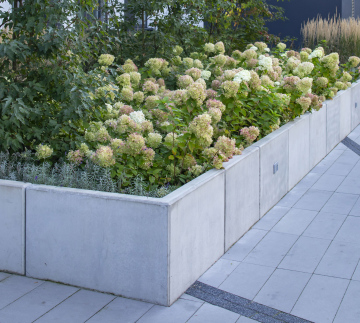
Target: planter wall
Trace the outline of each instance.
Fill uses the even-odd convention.
[[[26,188],[29,184],[18,182],[0,180],[0,271],[6,271],[21,274],[25,274],[25,198]]]
[[[41,279],[46,279],[116,294],[164,305],[170,305],[208,268],[224,253],[224,171],[210,171],[162,199],[157,199],[124,195],[36,185],[30,186],[27,191],[26,208],[27,221],[26,232],[26,271],[28,276]]]
[[[355,103],[360,103],[360,84],[356,83],[349,89],[338,94],[333,100],[325,102],[322,109],[304,115],[287,124],[246,149],[243,153],[224,164],[224,170],[211,170],[163,198],[159,199],[19,183],[8,181],[0,181],[0,270],[21,273],[36,278],[51,280],[111,293],[163,305],[170,305],[238,240],[242,235],[268,211],[344,138],[360,122],[360,107],[355,109]],[[24,244],[26,219],[26,249]]]

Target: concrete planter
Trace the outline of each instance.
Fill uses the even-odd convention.
[[[171,304],[215,262],[254,224],[268,211],[293,187],[360,122],[360,108],[355,108],[355,103],[360,102],[360,84],[356,83],[351,89],[340,93],[332,100],[326,101],[322,109],[304,115],[285,125],[246,149],[241,156],[236,156],[224,165],[224,170],[211,170],[163,198],[159,199],[19,183],[8,181],[0,181],[0,270],[15,272],[36,278],[46,279],[125,296],[167,306]]]
[[[159,199],[45,186],[32,185],[27,189],[26,206],[27,223],[26,228],[26,274],[31,277],[51,280],[125,296],[163,305],[170,305],[205,271],[224,253],[224,171],[210,171],[163,198]]]
[[[25,273],[25,198],[26,188],[30,185],[25,183],[2,180],[0,180],[0,271],[6,271],[24,275]]]

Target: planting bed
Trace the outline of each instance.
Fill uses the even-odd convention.
[[[220,257],[255,223],[268,211],[360,122],[360,83],[355,83],[348,90],[340,92],[333,100],[325,102],[321,110],[306,114],[287,124],[246,149],[241,156],[236,156],[224,165],[224,170],[211,170],[163,198],[150,198],[29,184],[0,180],[0,270],[19,273],[31,277],[52,280],[169,306]]]

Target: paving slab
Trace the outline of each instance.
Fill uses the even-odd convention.
[[[253,227],[254,229],[267,230],[271,230],[276,224],[290,209],[290,207],[286,207],[278,206],[278,205],[274,207],[256,223]],[[239,240],[240,241],[243,239]]]
[[[198,281],[199,281],[212,286],[217,287],[226,280],[226,279],[237,267],[240,263],[241,262],[225,259],[220,259],[199,278]]]
[[[319,263],[324,255],[327,249],[331,242],[331,240],[327,240],[315,238],[307,237],[300,237],[285,257],[278,267],[280,268],[299,271],[309,273],[313,273]]]
[[[304,236],[322,239],[327,239],[332,240],[335,236],[346,219],[346,215],[330,213],[321,211],[310,224],[304,232],[303,235]]]
[[[309,210],[320,211],[325,204],[329,199],[333,193],[328,191],[309,189],[304,195],[294,206],[294,208],[306,210]]]
[[[301,235],[304,231],[314,219],[318,212],[316,211],[305,210],[297,209],[291,209],[272,229],[272,231],[292,234],[297,235]]]
[[[14,275],[0,282],[0,310],[18,299],[28,293],[42,284],[43,284],[43,281],[36,280],[21,276]]]
[[[0,273],[0,282],[7,278],[11,276],[12,275],[7,273],[1,272]]]
[[[227,323],[233,323],[237,322],[240,317],[240,315],[220,307],[206,303],[201,306],[199,310],[186,322],[191,323],[216,323],[220,322]]]
[[[89,319],[115,298],[115,296],[91,291],[87,290],[80,290],[50,311],[44,315],[39,318],[35,323],[75,323],[84,322]]]
[[[337,323],[356,323],[360,322],[360,309],[359,305],[360,287],[360,282],[356,281],[351,281],[346,292],[339,309],[336,315],[334,322]]]
[[[171,307],[166,307],[155,305],[144,315],[136,322],[141,323],[170,323],[168,322],[177,323],[183,323],[190,319],[193,315],[202,305],[202,303],[190,301],[182,299],[178,299]]]
[[[298,236],[296,235],[271,231],[266,235],[258,245],[254,248],[244,260],[244,262],[266,266],[270,266],[275,267],[279,264],[298,238]]]
[[[322,211],[340,214],[349,214],[349,213],[359,197],[359,195],[340,193],[334,193],[326,203],[322,209]]]
[[[87,323],[130,323],[135,322],[139,319],[148,311],[154,306],[153,304],[119,297],[113,300],[96,314],[87,321]]]
[[[291,312],[291,314],[304,318],[317,323],[332,322],[336,314],[349,283],[349,280],[325,276],[313,275]]]
[[[63,301],[79,290],[78,288],[58,284],[49,282],[45,282],[25,295],[7,306],[0,311],[0,322],[23,323],[31,323],[49,311]]]
[[[251,229],[236,243],[230,248],[228,252],[225,253],[221,259],[224,259],[238,261],[242,261],[251,251],[263,238],[267,233],[267,231],[256,229]]]
[[[344,241],[356,244],[356,245],[360,246],[360,217],[348,216],[342,226],[339,230],[334,240],[337,241]]]
[[[259,292],[255,298],[254,301],[271,307],[289,313],[295,304],[301,293],[305,287],[311,276],[311,274],[287,270],[281,269],[276,269],[269,279]]]
[[[355,280],[360,281],[360,262],[359,262],[352,277],[352,280]]]
[[[349,215],[356,216],[360,216],[360,197],[354,205],[349,214]]]
[[[233,272],[219,287],[220,289],[239,296],[249,299],[253,299],[271,275],[274,271],[274,268],[263,266],[253,264],[241,263]]]
[[[329,247],[321,261],[315,271],[316,274],[329,276],[347,279],[351,278],[357,265],[360,258],[360,246],[352,243],[340,241],[333,241]]]
[[[339,186],[345,178],[345,176],[337,175],[336,175],[325,173],[325,174],[321,176],[317,182],[312,186],[313,189],[326,191],[330,191],[334,192]]]
[[[288,207],[292,207],[305,193],[308,189],[309,188],[296,186],[289,192],[278,202],[277,206]]]
[[[243,316],[241,317],[240,317],[238,321],[235,323],[248,323],[259,322],[257,321],[256,321],[250,318]]]
[[[350,151],[344,151],[342,154],[326,172],[328,174],[336,175],[345,176],[352,170],[355,165],[360,159],[360,157],[355,153],[349,150]]]

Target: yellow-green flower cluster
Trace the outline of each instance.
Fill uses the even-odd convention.
[[[96,151],[95,155],[93,155],[92,159],[94,162],[95,163],[102,167],[106,167],[105,168],[113,166],[115,163],[115,159],[113,155],[113,150],[108,146],[100,146]]]
[[[198,83],[194,83],[190,85],[189,84],[188,91],[187,90],[189,97],[196,101],[196,104],[199,106],[203,103],[206,98],[206,93],[204,88],[202,84]]]
[[[231,158],[233,157],[236,146],[235,147],[236,142],[235,139],[231,139],[225,136],[220,136],[214,146],[217,151],[221,154],[227,159]]]
[[[198,141],[199,145],[205,148],[210,146],[212,142],[213,131],[213,127],[211,125],[211,121],[212,121],[211,117],[208,113],[204,113],[195,117],[193,121],[190,123],[189,128],[190,132],[192,132],[196,137]]]
[[[296,83],[296,89],[304,94],[312,92],[311,91],[313,79],[308,77],[305,77]]]
[[[185,89],[194,82],[193,78],[189,75],[183,75],[179,77],[177,83],[178,87],[182,89]]]
[[[240,130],[240,134],[245,137],[245,140],[250,144],[254,141],[255,141],[258,136],[259,136],[260,132],[258,128],[254,126],[249,126],[251,127],[245,127]]]
[[[234,81],[226,81],[221,84],[221,87],[223,91],[224,96],[227,98],[236,97],[238,91],[240,86],[239,83],[238,83]]]
[[[357,67],[360,63],[360,58],[356,56],[351,56],[350,58],[349,56],[348,62],[349,62],[351,67],[353,68]]]
[[[226,107],[221,101],[214,99],[210,99],[206,101],[206,106],[209,111],[212,108],[217,108],[222,112],[224,112]]]
[[[121,96],[123,100],[127,102],[131,102],[133,99],[133,95],[134,95],[133,91],[131,87],[124,87],[121,92]]]
[[[110,66],[113,62],[115,58],[113,55],[107,54],[104,54],[100,55],[100,56],[98,60],[99,65],[106,66]]]
[[[158,148],[162,142],[162,136],[158,133],[149,133],[147,137],[146,138],[146,142],[147,146],[148,146],[154,149]]]
[[[293,73],[301,78],[305,77],[307,75],[311,74],[311,73],[314,68],[314,64],[310,62],[304,62],[300,64],[294,69]]]
[[[308,97],[303,96],[301,97],[297,99],[296,98],[296,103],[298,103],[301,107],[303,111],[304,112],[308,110],[311,104],[311,99]]]
[[[145,140],[142,135],[135,133],[133,133],[129,135],[126,142],[125,152],[130,155],[133,156],[135,156],[139,154],[144,146],[145,146]]]
[[[50,146],[41,144],[40,144],[36,147],[36,151],[35,156],[36,156],[38,160],[44,160],[48,158],[53,154],[53,150]]]
[[[200,78],[202,73],[200,69],[198,68],[194,68],[194,67],[185,71],[186,74],[192,77],[192,79],[196,81],[197,80]]]
[[[225,53],[225,47],[223,43],[224,42],[219,41],[221,42],[217,42],[214,47],[215,47],[215,51],[218,53],[222,54]]]
[[[159,89],[159,85],[156,83],[150,80],[147,80],[143,85],[143,91],[147,93],[148,94],[157,94],[157,93]]]

